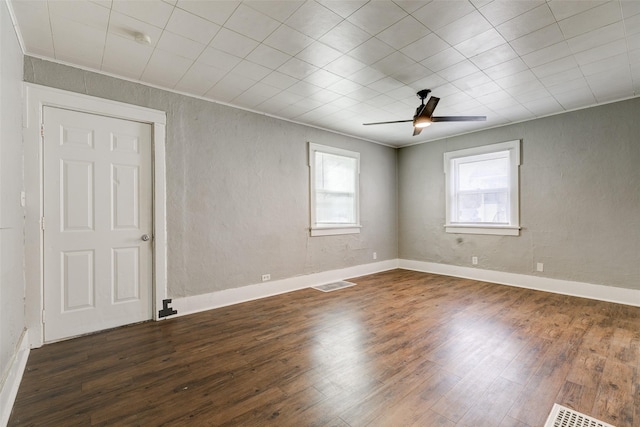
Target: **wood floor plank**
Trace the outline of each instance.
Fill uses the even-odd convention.
[[[508,416],[505,416],[501,422],[498,427],[533,427],[518,420],[512,418]]]
[[[635,408],[634,417],[634,421],[637,423],[640,419],[640,368],[634,368],[634,374],[632,379],[633,387],[633,407]]]
[[[555,400],[555,402],[561,405],[575,410],[582,413],[591,412],[591,400],[588,396],[584,397],[589,393],[585,393],[585,387],[581,385],[568,381],[566,381],[561,388]],[[587,403],[584,403],[586,399]]]
[[[523,387],[522,385],[512,382],[501,377],[497,377],[491,384],[486,391],[473,405],[465,414],[460,421],[460,425],[465,425],[477,427],[496,427],[497,423],[502,421],[507,414]]]
[[[401,269],[350,279],[358,285],[329,293],[308,289],[158,322],[136,324],[32,349],[8,426],[114,426],[145,425],[353,427],[357,426],[540,427],[555,401],[620,427],[638,427],[640,417],[640,308]]]
[[[617,426],[618,427],[630,427],[638,424],[634,424],[634,400],[629,400],[627,396],[633,396],[634,390],[633,378],[635,377],[633,368],[624,363],[617,361],[615,356],[607,359],[603,372],[603,380],[600,382],[595,401],[593,412],[597,418]]]
[[[457,425],[452,421],[448,419],[448,418],[432,411],[428,411],[424,414],[414,423],[409,425],[409,427],[454,427]],[[383,426],[386,427],[394,427],[398,425],[392,422],[391,423]]]
[[[528,341],[524,345],[522,349],[509,363],[501,375],[507,379],[520,384],[526,384],[534,374],[545,359],[546,355],[553,343],[551,340],[541,338],[537,336],[530,336]]]
[[[553,344],[547,353],[544,361],[525,386],[509,413],[510,416],[521,421],[533,426],[543,424],[565,381],[571,366],[571,361],[575,358],[585,331],[578,328],[566,330]],[[531,400],[531,394],[536,394],[536,399]]]
[[[486,394],[487,390],[493,381],[500,375],[505,364],[504,360],[489,355],[484,361],[466,376],[461,379],[455,386],[433,405],[431,409],[453,421],[458,422],[474,404]]]

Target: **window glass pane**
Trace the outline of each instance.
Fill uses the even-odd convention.
[[[496,223],[507,224],[509,221],[509,215],[508,190],[503,191],[481,192],[459,192],[457,195],[457,206],[458,208],[456,222],[473,223]]]
[[[356,199],[355,190],[357,170],[357,159],[328,153],[316,152],[315,160],[316,208],[316,223],[333,224],[351,224],[356,223]]]
[[[455,168],[457,181],[456,186],[456,202],[457,209],[454,213],[454,221],[465,223],[482,223],[505,224],[509,223],[509,163],[508,152],[493,153],[489,158],[485,156],[459,159]]]
[[[355,185],[356,159],[348,157],[325,153],[316,152],[316,185],[317,189],[323,189],[329,191],[354,193]]]
[[[500,188],[504,188],[508,187],[509,177],[509,159],[507,157],[484,160],[459,163],[458,170],[458,190],[462,191],[471,190]]]
[[[353,194],[342,193],[331,193],[320,191],[316,192],[316,219],[318,223],[337,224],[351,224],[355,223],[355,198]]]

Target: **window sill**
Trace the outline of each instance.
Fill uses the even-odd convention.
[[[475,234],[496,235],[515,236],[519,236],[521,227],[515,226],[489,225],[480,225],[464,224],[456,225],[448,224],[444,226],[447,233],[462,234]]]
[[[359,225],[335,226],[313,227],[310,230],[310,234],[312,237],[319,236],[340,235],[347,234],[359,234],[361,226]]]

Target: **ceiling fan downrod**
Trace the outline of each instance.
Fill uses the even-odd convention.
[[[424,100],[430,95],[428,94],[432,91],[429,89],[424,89],[417,92],[417,96],[421,99],[422,104],[424,105]]]

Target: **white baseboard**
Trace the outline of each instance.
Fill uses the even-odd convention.
[[[25,330],[21,337],[15,353],[9,364],[6,378],[0,385],[0,426],[6,426],[13,407],[27,362],[30,350],[27,330]]]
[[[177,316],[181,316],[258,299],[341,280],[398,268],[464,278],[573,296],[635,306],[640,306],[640,290],[629,289],[535,276],[428,262],[400,259],[394,259],[379,262],[278,280],[204,294],[173,299],[172,307],[178,311]]]
[[[197,295],[179,298],[173,298],[172,307],[178,311],[177,316],[185,315],[258,299],[332,282],[398,268],[398,259],[392,259],[368,264],[294,277],[219,291],[207,294]]]
[[[398,262],[399,268],[417,271],[478,280],[488,282],[561,294],[634,306],[640,306],[640,290],[608,286],[536,276],[480,269],[428,262],[400,259]]]

